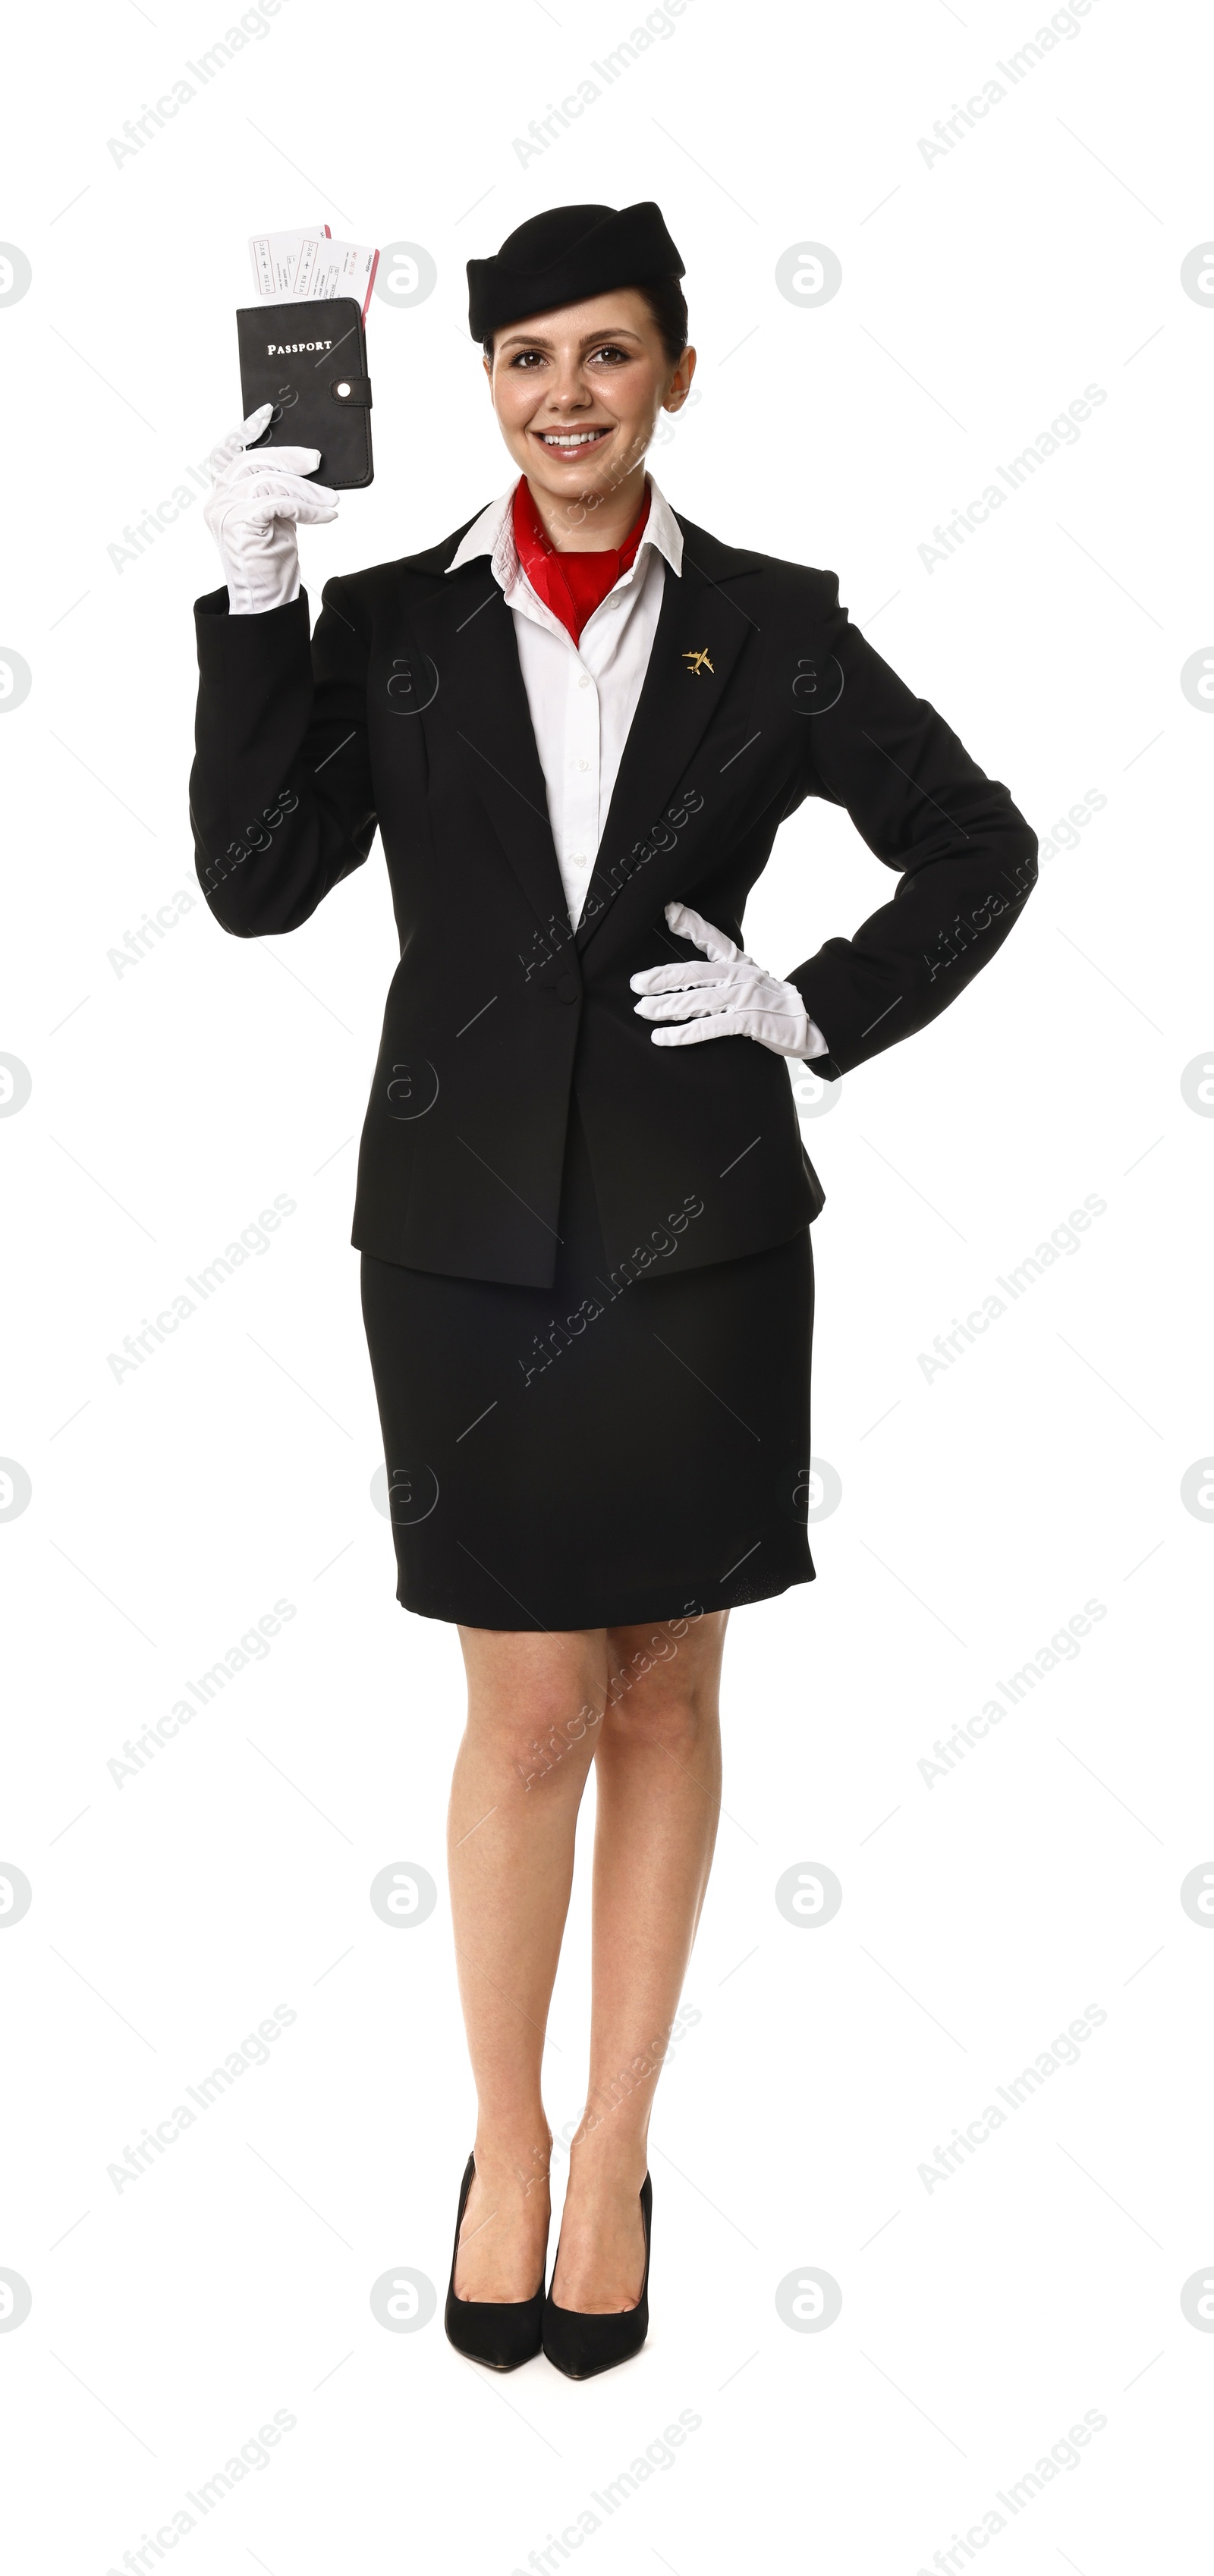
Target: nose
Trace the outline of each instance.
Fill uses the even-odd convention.
[[[572,362],[561,368],[556,385],[551,390],[550,399],[554,409],[561,412],[585,409],[591,405],[594,398],[593,391],[587,383],[579,363]]]

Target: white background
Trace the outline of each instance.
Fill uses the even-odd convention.
[[[30,291],[0,310],[7,393],[5,646],[33,675],[0,727],[9,808],[1,1047],[30,1069],[29,1103],[2,1121],[8,1296],[1,1448],[32,1480],[29,1506],[1,1524],[10,1666],[2,1857],[32,1882],[30,1910],[5,1930],[5,2170],[0,2259],[33,2293],[29,2318],[0,2337],[12,2567],[104,2576],[281,2409],[297,2422],[272,2454],[178,2540],[188,2571],[437,2568],[507,2576],[567,2528],[595,2571],[799,2566],[911,2576],[973,2527],[1003,2573],[1068,2565],[1092,2576],[1191,2562],[1208,2515],[1202,2466],[1214,2345],[1181,2311],[1181,2285],[1214,2262],[1209,2186],[1208,1943],[1178,1890],[1214,1848],[1201,1620],[1214,1538],[1179,1490],[1210,1436],[1205,1178],[1214,1129],[1180,1082],[1210,1043],[1207,722],[1179,681],[1214,629],[1204,508],[1211,312],[1181,288],[1181,260],[1206,237],[1210,60],[1194,12],[1095,3],[956,146],[927,163],[917,145],[1036,31],[1027,0],[798,9],[693,0],[561,137],[523,163],[513,143],[631,30],[624,0],[406,10],[294,0],[121,163],[106,145],[225,31],[222,7],[110,1],[17,21],[6,60],[21,123],[0,230],[32,263]],[[449,1947],[442,1826],[464,1690],[455,1634],[397,1608],[389,1526],[369,1497],[380,1446],[349,1235],[355,1148],[395,946],[380,852],[290,940],[226,940],[197,893],[185,805],[195,684],[190,602],[218,581],[200,498],[120,570],[110,553],[238,415],[233,306],[250,300],[246,235],[327,217],[336,235],[428,247],[439,283],[416,307],[371,306],[376,482],[304,543],[305,583],[437,541],[509,480],[467,324],[463,264],[545,205],[654,196],[685,254],[700,398],[652,460],[673,505],[727,539],[837,570],[853,615],[1043,834],[1091,789],[1106,800],[1041,882],[999,959],[929,1031],[861,1068],[805,1132],[829,1197],[816,1227],[815,1450],[842,1478],[842,1503],[811,1531],[819,1582],[735,1615],[725,1681],[726,1811],[678,2043],[654,2112],[654,2326],[635,2365],[580,2387],[539,2362],[500,2382],[457,2359],[440,2326],[458,2184],[474,2123]],[[746,920],[752,951],[784,971],[886,898],[890,882],[840,814],[809,805],[784,832]],[[121,2192],[106,2170],[280,2002],[297,2015],[262,2065]],[[120,1382],[106,1359],[280,1192],[297,1207],[260,1253]],[[195,1722],[119,1785],[106,1766],[280,1598],[296,1615]],[[1090,2003],[1107,2015],[1070,2065],[930,2191],[918,2171]],[[996,514],[929,571],[917,550],[1090,383],[1107,399]],[[553,2128],[580,2110],[586,2027],[586,1886],[580,1873],[546,2061]],[[1105,1211],[951,1366],[928,1379],[919,1358],[1091,1194]],[[943,1778],[917,1766],[1090,1599],[1106,1614]],[[1091,2410],[1104,2429],[989,2539],[980,2515]],[[427,1922],[394,1931],[370,1907],[371,1878],[396,1860],[427,1868],[440,1892]],[[415,2334],[377,2323],[370,2285],[405,2264],[435,2284],[440,2312]],[[685,2409],[701,2422],[593,2531],[574,2518]],[[776,289],[776,260],[802,240],[837,252],[842,290],[801,310]],[[834,1921],[802,1930],[773,1901],[783,1871],[813,1861],[843,1883]],[[838,2321],[803,2335],[780,2321],[776,2285],[811,2265],[840,2284]],[[193,907],[123,973],[109,953],[182,887]]]

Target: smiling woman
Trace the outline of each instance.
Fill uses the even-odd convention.
[[[677,413],[687,400],[696,366],[696,351],[688,345],[688,313],[678,276],[673,274],[535,316],[529,323],[484,335],[484,364],[502,435],[523,476],[548,543],[557,550],[609,551],[620,548],[647,506],[645,460],[661,412]]]
[[[459,2198],[445,2330],[464,2355],[505,2371],[543,2352],[572,2379],[609,2369],[640,2349],[648,2324],[650,2113],[708,1880],[720,1801],[719,1678],[728,1612],[814,1580],[807,1531],[813,1272],[810,1231],[824,1194],[802,1147],[787,1065],[813,1058],[832,1080],[927,1025],[997,952],[1033,883],[1035,839],[1010,799],[850,624],[833,574],[727,546],[673,510],[645,465],[658,423],[686,406],[695,369],[676,249],[656,204],[554,208],[469,265],[469,326],[515,475],[506,491],[425,552],[329,583],[312,637],[295,530],[335,515],[312,449],[243,452],[221,471],[208,510],[229,586],[197,605],[201,683],[192,803],[201,883],[214,916],[239,938],[294,929],[383,837],[400,940],[360,1155],[354,1236],[387,1464],[400,1603],[459,1628],[469,1695],[449,1814],[450,1905],[479,2118]],[[743,910],[785,818],[810,796],[842,806],[897,882],[895,899],[782,977],[743,950]],[[551,2140],[540,2087],[545,2028],[569,1900],[578,1809],[593,1763],[596,1810],[589,2091],[573,2141],[556,2266],[545,2298]]]

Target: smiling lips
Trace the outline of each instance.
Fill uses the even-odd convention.
[[[575,457],[612,434],[607,425],[598,425],[588,429],[571,432],[539,431],[534,433],[549,453],[559,456]]]

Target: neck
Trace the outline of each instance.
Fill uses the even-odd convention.
[[[547,492],[528,475],[527,479],[534,506],[548,538],[555,550],[596,552],[621,549],[643,506],[647,473],[643,457],[624,479],[606,492],[558,495]]]

